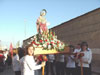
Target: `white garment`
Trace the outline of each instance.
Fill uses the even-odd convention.
[[[20,66],[19,57],[17,53],[12,59],[12,61],[13,71],[20,71]]]
[[[33,56],[26,55],[24,59],[23,66],[22,75],[34,75],[34,70],[42,68],[41,67],[41,65],[36,65],[35,61],[33,57]]]
[[[7,59],[8,52],[6,52],[3,54],[5,58],[4,59],[5,62]]]
[[[76,49],[75,48],[74,53],[80,52],[81,51],[81,47],[80,49]]]
[[[92,61],[92,51],[89,47],[88,49],[89,51],[91,56],[90,60]]]
[[[68,68],[75,68],[76,67],[75,64],[74,55],[70,55],[66,58],[68,58],[66,66]]]
[[[92,55],[91,51],[82,51],[83,54],[84,52],[84,56],[81,58],[82,60],[83,67],[89,67],[89,63],[90,64],[92,59]],[[79,60],[78,66],[81,66],[81,62]]]
[[[25,56],[24,56],[20,59],[20,63],[21,75],[23,75],[23,71],[24,65]]]
[[[55,56],[53,55],[48,55],[48,60],[49,62],[53,62],[55,60]]]
[[[56,61],[63,62],[64,62],[64,57],[66,57],[62,54],[58,54],[56,60]]]

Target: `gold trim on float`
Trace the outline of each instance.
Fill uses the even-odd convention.
[[[34,55],[37,55],[44,54],[42,55],[47,54],[61,54],[70,53],[69,47],[65,47],[64,50],[65,51],[57,51],[56,49],[46,50],[45,50],[41,47],[37,47],[39,48],[35,48]]]

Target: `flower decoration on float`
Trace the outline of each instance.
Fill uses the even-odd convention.
[[[45,16],[47,13],[46,9],[43,9],[40,13],[39,19],[38,17],[36,24],[37,28],[37,31],[39,33],[32,38],[30,43],[36,48],[37,46],[38,48],[41,47],[44,49],[42,50],[54,50],[52,49],[59,51],[64,51],[65,45],[66,47],[65,43],[57,39],[57,35],[56,37],[55,32],[52,32],[52,30],[50,30],[47,28],[48,24],[47,20],[46,20]]]
[[[64,47],[67,45],[63,44],[65,43],[57,39],[57,35],[56,37],[55,32],[50,31],[47,33],[43,32],[34,36],[31,43],[34,47],[41,47],[45,50],[50,50],[55,49],[59,51],[64,51]]]
[[[37,59],[42,62],[43,61],[48,61],[48,59],[46,55],[39,55]]]

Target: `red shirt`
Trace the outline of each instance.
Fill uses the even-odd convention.
[[[3,54],[0,54],[0,62],[2,62],[4,58]]]

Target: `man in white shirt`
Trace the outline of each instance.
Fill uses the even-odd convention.
[[[64,75],[65,71],[65,55],[63,54],[57,54],[56,57],[56,75]]]
[[[80,52],[81,50],[81,44],[79,44],[81,43],[77,44],[76,49],[75,48],[74,53]]]
[[[75,70],[76,72],[75,68],[76,70],[75,59],[74,55],[69,55],[67,58],[66,70],[66,74],[69,75],[76,75],[76,73]],[[73,45],[69,45],[69,46],[71,53],[74,53],[75,47]]]
[[[55,61],[54,63],[55,59],[55,57],[52,53],[51,55],[48,55],[48,58],[49,68],[51,72],[50,71],[51,75],[55,75],[55,71],[54,73],[55,69]]]
[[[19,58],[18,54],[14,54],[14,57],[12,59],[12,64],[13,70],[15,73],[15,75],[21,75],[20,66]]]

